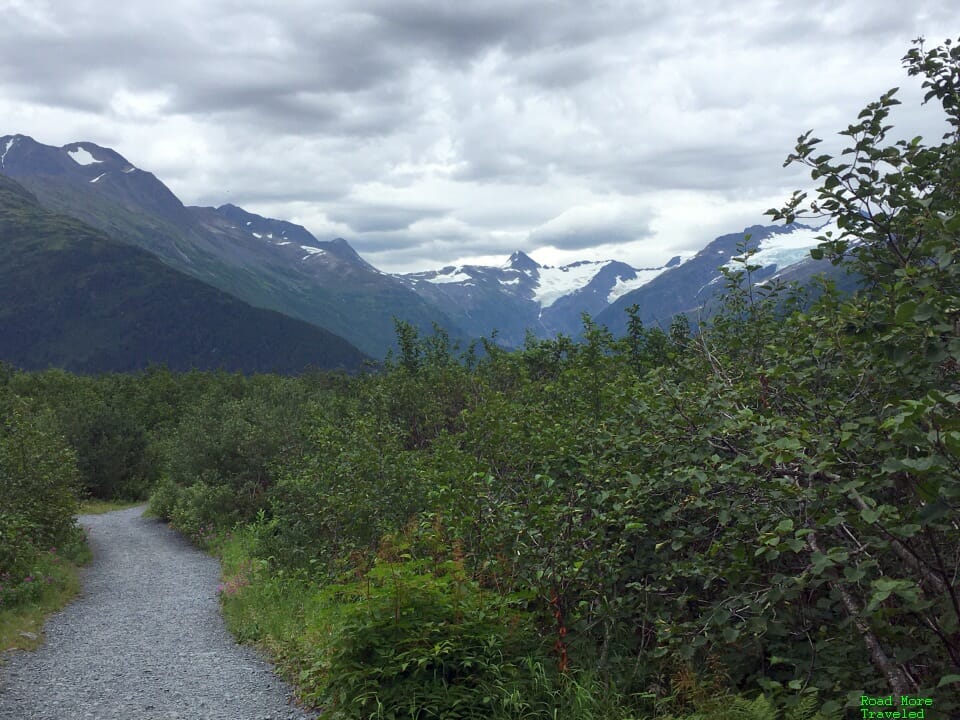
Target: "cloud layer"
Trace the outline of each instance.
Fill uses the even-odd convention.
[[[519,247],[545,263],[613,256],[639,266],[660,263],[676,251],[700,247],[716,235],[762,221],[762,212],[806,180],[800,170],[781,167],[798,134],[813,127],[823,136],[846,126],[862,106],[892,86],[903,85],[904,111],[893,119],[910,135],[938,136],[934,114],[919,109],[917,83],[905,77],[898,60],[918,34],[937,44],[956,14],[950,1],[853,0],[844,3],[747,0],[710,10],[703,2],[515,0],[298,0],[193,2],[0,0],[0,101],[5,109],[1,134],[21,132],[51,144],[87,139],[114,148],[137,165],[153,171],[188,204],[238,204],[256,212],[303,223],[322,239],[343,235],[374,264],[388,270],[414,270],[502,256]]]

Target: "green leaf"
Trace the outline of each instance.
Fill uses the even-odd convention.
[[[939,496],[935,501],[927,504],[922,507],[917,516],[920,521],[923,525],[927,525],[943,518],[950,512],[950,506]]]
[[[794,530],[794,524],[793,520],[788,518],[781,521],[777,526],[776,531],[783,533],[789,532]]]
[[[914,319],[918,303],[912,300],[908,300],[897,307],[895,315],[895,321],[902,324],[910,321]]]
[[[813,553],[813,560],[812,569],[815,575],[820,575],[824,573],[826,569],[833,567],[836,564],[832,558],[820,553]]]
[[[866,522],[872,524],[877,522],[881,516],[881,512],[879,510],[868,508],[863,508],[860,513],[861,518]]]
[[[844,569],[844,577],[851,582],[858,582],[865,577],[865,572],[863,569],[856,566],[846,566]]]
[[[948,452],[956,456],[960,456],[960,431],[951,430],[942,435],[941,439]]]
[[[938,688],[943,687],[947,685],[954,684],[960,682],[960,675],[956,674],[947,675],[942,677],[937,686]]]
[[[935,314],[936,310],[933,306],[927,303],[921,303],[916,309],[914,313],[914,320],[918,322],[923,322],[929,320]]]

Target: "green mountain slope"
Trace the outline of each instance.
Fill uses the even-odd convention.
[[[344,339],[307,323],[249,305],[165,265],[153,255],[141,249],[121,243],[71,217],[56,214],[40,206],[35,197],[14,181],[0,174],[0,359],[25,368],[56,366],[79,372],[126,371],[142,368],[151,363],[164,363],[172,369],[215,368],[245,371],[297,372],[307,367],[358,369],[366,356]]]
[[[185,206],[154,174],[136,167],[115,151],[85,141],[58,147],[44,145],[25,135],[0,136],[0,147],[6,148],[0,170],[35,194],[44,206],[82,220],[118,240],[143,248],[174,268],[255,306],[281,312],[340,335],[371,356],[382,356],[394,345],[393,316],[428,331],[435,320],[455,338],[464,336],[442,309],[425,300],[399,280],[370,266],[343,240],[319,241],[303,227],[257,215],[227,204],[218,208]]]

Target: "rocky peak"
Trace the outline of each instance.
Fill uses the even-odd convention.
[[[523,271],[534,271],[539,269],[540,265],[525,253],[520,250],[516,250],[509,258],[505,267],[511,269]]]

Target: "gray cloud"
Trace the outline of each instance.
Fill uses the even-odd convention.
[[[534,0],[243,0],[102,1],[0,0],[0,96],[9,132],[22,132],[55,144],[84,139],[113,147],[139,166],[154,172],[189,204],[235,203],[303,221],[320,235],[343,234],[385,268],[446,265],[465,257],[494,256],[517,248],[550,254],[621,251],[638,263],[656,262],[678,247],[694,247],[724,223],[761,222],[763,211],[784,188],[806,181],[801,172],[780,167],[798,134],[811,127],[828,140],[876,95],[894,85],[910,86],[898,60],[918,33],[937,43],[956,13],[950,0],[852,0],[848,3],[747,0],[727,7],[693,2]],[[939,127],[904,105],[905,134],[938,137]]]
[[[431,208],[398,207],[365,205],[341,205],[327,215],[333,221],[346,224],[356,233],[381,233],[408,229],[414,223],[422,219],[440,217],[444,215],[446,211],[442,209]]]
[[[640,209],[619,203],[598,203],[570,208],[532,231],[529,240],[534,247],[547,246],[562,250],[581,250],[600,245],[620,244],[651,236],[649,219]]]

